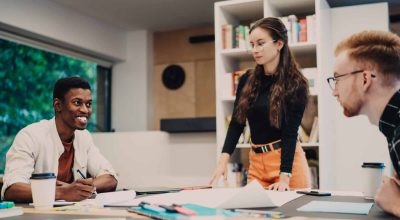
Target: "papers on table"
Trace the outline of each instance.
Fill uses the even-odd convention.
[[[97,204],[104,206],[106,206],[123,202],[133,201],[136,196],[136,195],[135,191],[131,190],[128,191],[120,191],[103,193],[99,193],[94,200]]]
[[[297,209],[298,211],[311,212],[320,212],[337,213],[354,214],[358,214],[367,215],[373,204],[374,203],[363,203],[341,202],[319,201],[312,201],[307,204]]]
[[[241,208],[264,207],[278,207],[303,195],[300,195],[293,191],[286,192],[268,191],[263,188],[257,181],[254,181],[242,188],[219,188],[213,189],[191,190],[186,190],[176,193],[171,193],[149,196],[133,200],[129,202],[118,203],[114,203],[113,206],[137,206],[142,201],[153,203],[169,205],[173,203],[182,204],[189,203],[214,208]]]

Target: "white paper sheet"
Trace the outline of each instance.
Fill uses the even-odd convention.
[[[120,191],[103,193],[99,193],[94,200],[97,203],[105,206],[117,203],[132,201],[136,196],[136,195],[135,191],[131,190],[127,191]]]
[[[132,200],[133,201],[118,203],[114,203],[113,206],[123,206],[127,207],[132,206],[137,206],[142,200],[150,203],[163,204],[169,205],[173,203],[181,204],[190,203],[201,205],[213,208],[241,208],[264,207],[278,207],[301,196],[303,196],[293,191],[287,192],[266,191],[257,181],[254,181],[242,188],[219,188],[213,189],[191,190],[185,190],[178,193],[169,193],[144,197]]]

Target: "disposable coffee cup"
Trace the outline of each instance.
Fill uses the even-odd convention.
[[[33,199],[33,204],[35,208],[36,209],[43,210],[47,210],[53,208],[53,206],[55,199],[56,181],[56,177],[54,173],[38,173],[36,174],[32,174],[32,177],[30,178],[32,195]]]
[[[381,183],[384,169],[385,167],[384,163],[378,163],[364,162],[362,166],[363,170],[362,168],[363,176],[365,177],[362,189],[363,194],[366,199],[374,199],[377,190]]]

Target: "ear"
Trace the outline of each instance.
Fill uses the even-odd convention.
[[[62,101],[60,99],[56,98],[54,98],[53,101],[53,107],[56,113],[57,113],[61,112],[62,108]]]
[[[277,45],[278,52],[279,51],[281,51],[282,47],[283,49],[284,43],[282,40],[278,40],[276,45]]]
[[[363,79],[363,91],[366,92],[370,87],[372,83],[372,79],[373,77],[371,72],[369,71],[364,71],[362,75]]]

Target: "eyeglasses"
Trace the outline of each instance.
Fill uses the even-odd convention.
[[[338,78],[348,75],[351,75],[364,72],[366,70],[357,70],[352,72],[339,75],[327,78],[327,81],[329,85],[332,90],[335,90],[337,84]],[[376,77],[375,75],[371,74],[371,77]]]
[[[265,42],[261,43],[257,43],[256,45],[249,45],[250,47],[248,48],[248,52],[250,52],[250,53],[254,51],[259,52],[263,51],[267,44],[268,45],[270,43],[276,42],[276,40],[272,40],[270,41]]]

